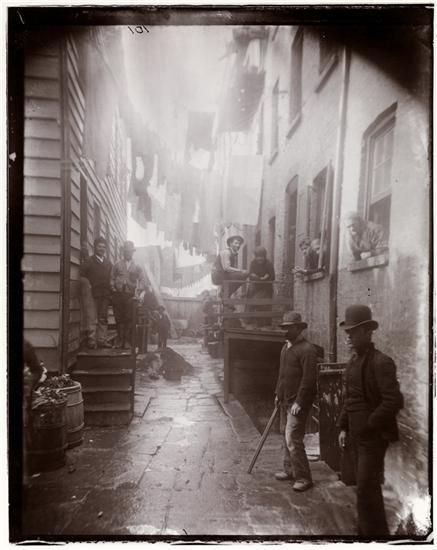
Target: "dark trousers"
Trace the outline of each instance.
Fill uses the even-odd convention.
[[[383,482],[384,464],[384,458],[389,443],[378,435],[361,436],[351,433],[350,438],[356,478],[357,490],[358,534],[365,537],[380,536],[388,536],[389,532],[386,517],[381,486]]]
[[[127,293],[121,292],[115,292],[112,297],[113,307],[117,330],[117,334],[119,341],[119,343],[123,345],[130,342],[131,337],[132,311],[133,305],[132,300],[133,296]]]
[[[167,345],[168,334],[168,330],[165,328],[163,329],[158,329],[158,348],[164,349]]]

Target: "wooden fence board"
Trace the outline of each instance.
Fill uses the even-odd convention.
[[[58,293],[32,292],[23,292],[23,306],[25,310],[52,310],[59,311],[60,297]]]
[[[25,98],[24,112],[26,118],[51,119],[57,120],[60,116],[60,104],[58,100],[49,99],[33,98]]]
[[[34,177],[51,178],[55,178],[59,179],[61,174],[61,168],[60,161],[52,160],[33,159],[25,158],[24,161],[23,173],[24,177]]]
[[[48,78],[55,79],[60,79],[60,62],[59,57],[38,55],[27,55],[25,62],[25,68],[24,72],[26,77]]]
[[[32,78],[25,78],[25,96],[35,98],[60,99],[60,85],[59,81],[55,80]]]
[[[47,348],[57,348],[59,341],[59,331],[55,329],[25,329],[23,332],[24,337],[30,342],[31,342],[34,347],[38,348],[42,347]]]
[[[24,291],[58,292],[60,291],[60,277],[59,273],[35,273],[29,272],[25,274],[24,283]]]

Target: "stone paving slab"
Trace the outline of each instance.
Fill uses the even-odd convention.
[[[273,433],[269,436],[251,475],[247,474],[247,469],[260,436],[242,407],[236,401],[224,406],[222,402],[223,362],[200,352],[200,343],[191,342],[173,347],[192,367],[179,383],[161,378],[153,381],[143,372],[138,372],[136,389],[140,403],[148,399],[148,405],[143,414],[138,414],[128,427],[86,429],[83,445],[67,452],[68,464],[55,472],[42,473],[26,493],[24,529],[29,538],[46,535],[99,537],[107,535],[149,537],[160,535],[183,537],[187,535],[268,537],[295,537],[311,535],[346,535],[355,532],[355,497],[353,488],[344,486],[323,462],[310,462],[316,487],[303,494],[294,493],[290,484],[274,480],[274,472],[282,468],[282,437]]]

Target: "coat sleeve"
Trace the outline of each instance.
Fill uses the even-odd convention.
[[[391,358],[386,356],[373,366],[377,385],[381,398],[381,402],[371,414],[368,419],[368,424],[372,429],[383,428],[388,422],[394,418],[403,405],[403,398],[396,375],[396,367]]]
[[[317,376],[317,358],[315,350],[312,346],[306,346],[306,348],[301,355],[302,377],[298,392],[296,398],[296,402],[303,408],[309,407],[312,403],[316,392]]]

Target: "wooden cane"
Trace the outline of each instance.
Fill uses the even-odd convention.
[[[249,467],[247,473],[250,474],[253,468],[261,450],[266,440],[270,430],[277,415],[279,408],[277,404],[274,410],[264,431],[262,435],[254,455],[252,459]]]

